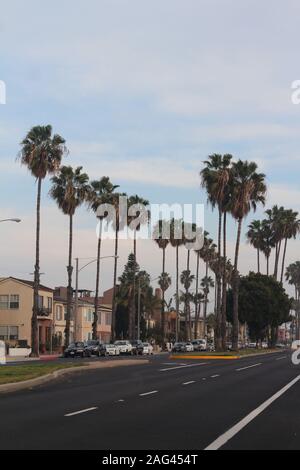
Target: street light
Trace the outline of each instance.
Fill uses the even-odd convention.
[[[0,220],[0,223],[7,222],[11,222],[20,223],[21,221],[21,219],[15,218],[9,218],[11,219],[6,219]]]
[[[79,280],[79,273],[92,264],[98,261],[98,259],[96,258],[76,258],[76,278],[75,299],[75,303],[74,328],[74,332],[75,340],[77,340],[78,326],[78,302]],[[89,259],[90,261],[80,268],[79,265],[79,261],[82,260],[86,260]],[[119,256],[103,256],[105,257],[100,257],[100,260],[113,258],[114,259],[119,258]]]

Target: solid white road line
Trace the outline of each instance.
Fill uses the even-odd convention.
[[[256,367],[263,365],[261,364],[263,363],[260,363],[256,364],[242,368],[238,369],[235,370],[238,372],[250,369]]]
[[[189,382],[184,383],[181,385],[185,386],[190,385],[196,383],[195,381],[191,381]]]
[[[237,424],[221,436],[215,441],[205,449],[207,451],[212,450],[219,450],[229,441],[250,423],[262,413],[291,388],[300,380],[300,375],[293,380],[288,384],[269,399],[253,411]]]
[[[175,370],[186,368],[196,367],[198,366],[207,365],[207,363],[197,363],[199,364],[194,364],[178,366],[170,368],[165,369],[161,369],[158,371],[162,372],[166,372],[170,371]]]
[[[214,375],[210,377],[214,379],[215,378],[221,377],[220,376],[220,375]]]
[[[97,410],[98,408],[96,407],[91,408],[87,409],[72,413],[64,415],[66,416],[64,417],[71,417],[79,415],[93,411]]]
[[[144,397],[152,395],[159,393],[158,391],[154,391],[145,393],[139,395],[140,397]]]

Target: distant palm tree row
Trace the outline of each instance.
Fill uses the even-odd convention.
[[[209,298],[210,291],[215,287],[215,333],[216,349],[226,349],[227,295],[228,286],[232,285],[233,295],[233,348],[238,349],[239,320],[238,313],[239,283],[239,255],[243,222],[251,210],[255,211],[258,204],[264,205],[266,193],[265,175],[257,171],[257,166],[254,162],[234,161],[232,155],[212,154],[205,163],[200,175],[202,187],[207,191],[208,202],[218,213],[218,236],[217,245],[205,231],[202,249],[195,250],[196,262],[196,274],[191,271],[191,250],[185,235],[178,238],[177,234],[180,230],[185,234],[186,225],[190,225],[194,234],[197,227],[182,220],[158,221],[155,228],[153,237],[162,253],[162,272],[158,281],[162,291],[161,314],[161,328],[164,341],[166,341],[166,310],[169,306],[166,300],[166,294],[172,283],[171,277],[166,271],[166,250],[169,245],[175,250],[176,274],[175,298],[177,319],[180,313],[180,303],[184,304],[185,330],[185,340],[197,338],[202,303],[203,311],[204,334],[206,335]],[[96,246],[97,259],[93,332],[93,338],[97,339],[97,329],[99,305],[101,256],[103,223],[111,223],[115,234],[112,315],[112,340],[115,340],[117,297],[119,242],[119,234],[125,223],[134,227],[132,264],[137,265],[137,233],[143,224],[148,224],[150,214],[146,214],[135,224],[137,216],[143,215],[143,211],[136,210],[132,214],[129,209],[127,221],[121,220],[119,198],[127,195],[118,191],[120,187],[113,184],[108,177],[103,177],[96,181],[90,181],[88,176],[81,167],[62,166],[62,159],[69,154],[64,139],[58,135],[53,135],[51,126],[37,126],[32,129],[21,143],[20,159],[22,164],[26,166],[37,181],[36,226],[36,255],[34,275],[34,292],[32,322],[32,355],[39,355],[38,334],[38,295],[40,280],[40,218],[42,183],[49,174],[52,184],[50,194],[64,214],[69,217],[69,242],[67,274],[68,278],[68,292],[65,337],[65,345],[69,345],[72,304],[73,300],[72,280],[73,270],[73,224],[76,211],[84,203],[99,219],[97,247]],[[258,272],[261,268],[260,253],[264,254],[267,261],[267,272],[269,275],[269,261],[273,248],[275,253],[274,277],[278,278],[280,257],[282,253],[281,281],[283,281],[285,261],[288,240],[297,236],[300,226],[297,213],[276,206],[271,210],[266,212],[267,218],[263,221],[255,221],[249,226],[247,236],[249,241],[257,251]],[[230,262],[227,255],[227,219],[230,214],[237,223],[237,233],[234,263]],[[133,340],[136,332],[136,304],[132,301],[129,310],[129,335]],[[149,202],[137,195],[128,198],[129,207],[149,206]],[[108,212],[99,216],[98,209],[101,204],[111,204],[115,210],[114,220],[110,220]],[[181,274],[179,270],[180,247],[187,247],[186,268]],[[136,299],[136,276],[132,276],[133,285],[128,291],[133,299]],[[200,260],[204,261],[205,275],[201,280],[200,271]],[[194,306],[195,327],[192,333],[192,321],[191,306],[192,302]],[[178,338],[180,325],[179,321],[176,321],[176,337]],[[196,283],[196,290],[191,293],[191,286]],[[215,274],[215,283],[211,276],[209,270]],[[169,236],[165,237],[167,225]],[[180,282],[184,289],[180,293]]]

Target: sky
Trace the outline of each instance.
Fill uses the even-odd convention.
[[[256,161],[260,170],[266,174],[268,187],[267,207],[277,204],[300,210],[299,172],[300,168],[300,105],[292,104],[292,82],[300,78],[298,46],[300,5],[298,1],[216,0],[83,0],[53,0],[46,5],[37,0],[12,0],[1,5],[0,28],[0,79],[6,83],[6,105],[0,105],[0,179],[1,186],[0,218],[21,217],[21,225],[0,224],[0,274],[29,278],[34,264],[35,203],[36,187],[34,180],[16,160],[20,147],[20,142],[32,126],[49,124],[66,139],[70,153],[64,164],[81,165],[93,180],[107,175],[128,194],[138,194],[154,203],[178,203],[205,204],[205,229],[216,237],[217,217],[206,204],[206,195],[200,188],[199,174],[208,155],[214,153],[230,153],[239,158]],[[68,222],[48,196],[50,186],[48,180],[43,187],[41,262],[44,283],[52,287],[66,284]],[[74,257],[86,258],[96,256],[95,217],[82,208],[75,217]],[[140,241],[138,248],[139,264],[155,278],[161,273],[161,255],[152,241]],[[255,268],[255,252],[247,244],[243,234],[239,269],[244,273]],[[112,285],[112,260],[105,260],[102,267],[102,291]],[[94,289],[95,267],[91,267],[81,273],[81,287]],[[299,260],[299,240],[289,243],[287,263]],[[120,250],[120,275],[132,245],[132,241],[123,241]],[[232,220],[229,225],[229,257],[233,257],[236,229]],[[174,256],[169,248],[167,270],[174,275]],[[113,254],[113,243],[106,241],[103,248],[103,255]],[[262,217],[264,208],[260,208],[256,215],[251,214],[244,227],[255,217]],[[186,253],[182,251],[180,268],[184,268]]]

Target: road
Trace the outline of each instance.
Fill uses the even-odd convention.
[[[289,353],[281,351],[277,354],[247,358],[236,361],[170,361],[167,355],[158,356],[150,360],[148,365],[140,365],[79,373],[56,382],[30,390],[0,396],[0,449],[46,449],[147,450],[262,449],[300,449],[300,368],[292,364]]]

